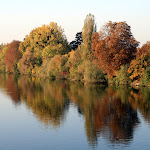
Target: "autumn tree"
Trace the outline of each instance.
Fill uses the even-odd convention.
[[[128,70],[128,71],[130,74],[130,79],[135,80],[140,80],[140,79],[142,76],[144,72],[144,71],[148,65],[147,58],[143,55],[144,56],[140,56],[140,57],[133,60],[132,61],[130,64],[130,66]]]
[[[69,52],[70,50],[66,37],[64,34],[64,30],[59,26],[58,27],[57,23],[52,22],[48,25],[44,25],[35,29],[33,29],[29,35],[25,37],[25,39],[20,45],[19,49],[23,55],[27,48],[30,48],[34,54],[35,57],[41,57],[43,58],[48,57],[52,57],[56,55],[57,54],[64,54]]]
[[[67,55],[65,56],[66,55],[61,56],[63,55],[55,55],[50,61],[48,65],[48,70],[49,76],[53,78],[54,75],[56,78],[65,78],[65,73],[67,73],[67,71],[65,65],[67,61]]]
[[[20,71],[21,74],[32,74],[32,69],[35,67],[37,58],[33,55],[32,50],[28,47],[26,50],[26,51],[23,56],[18,63],[18,67]]]
[[[130,79],[134,80],[132,81],[137,81],[137,83],[138,85],[140,81],[142,78],[142,81],[144,85],[147,84],[147,85],[150,84],[150,43],[147,42],[147,43],[142,46],[142,47],[138,49],[137,54],[137,55],[136,59],[132,60],[130,64],[130,66],[128,70],[128,71],[130,74]]]
[[[8,45],[4,45],[6,46],[3,46],[2,50],[0,50],[0,72],[7,72],[7,68],[5,64],[4,59],[5,54],[8,49]]]
[[[107,24],[103,26],[103,27],[98,34],[97,32],[93,35],[92,40],[92,49],[95,57],[97,58],[98,62],[98,66],[104,69],[106,73],[107,73],[109,78],[112,78],[114,74],[115,76],[115,71],[119,70],[121,65],[123,65],[129,63],[135,57],[137,49],[137,47],[139,43],[136,41],[131,32],[130,26],[125,22],[108,22]]]
[[[150,58],[150,42],[149,41],[145,43],[147,44],[145,44],[140,48],[138,49],[137,53],[137,57],[142,57],[140,56],[145,55],[149,60]]]
[[[62,55],[67,53],[70,51],[70,47],[69,46],[65,34],[64,36],[64,31],[61,27],[57,25],[57,23],[52,22],[48,25],[44,25],[35,29],[33,29],[29,35],[25,37],[25,39],[20,45],[19,49],[21,52],[23,56],[19,64],[21,72],[21,73],[28,74],[35,74],[40,73],[40,67],[45,59],[50,59],[56,55]]]
[[[82,49],[82,54],[83,60],[89,58],[90,56],[91,51],[92,49],[91,50],[92,41],[92,37],[93,33],[97,32],[96,31],[96,28],[95,19],[94,15],[88,14],[86,17],[85,22],[84,20],[84,25],[82,30],[82,34],[83,42],[81,49]]]
[[[70,72],[69,77],[69,78],[75,80],[81,80],[83,77],[81,66],[82,61],[80,47],[82,46],[79,46],[76,51],[72,50],[73,51],[69,52],[68,57],[69,55],[68,60],[66,64],[66,67],[69,68],[69,74]]]
[[[0,44],[0,53],[1,51],[5,45],[3,44],[4,43]]]
[[[7,67],[9,72],[11,73],[15,71],[13,70],[14,68],[15,63],[17,63],[21,58],[21,53],[19,51],[19,43],[21,42],[17,41],[14,41],[10,43],[6,52],[4,56],[4,61],[6,65],[6,67]]]

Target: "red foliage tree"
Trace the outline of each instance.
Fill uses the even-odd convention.
[[[132,60],[130,64],[130,68],[129,66],[128,71],[130,75],[130,79],[138,81],[137,82],[137,84],[139,84],[141,79],[145,73],[146,69],[148,72],[150,65],[150,43],[148,42],[145,44],[140,48],[138,48],[136,59]]]
[[[21,42],[17,41],[13,41],[9,44],[8,49],[5,54],[4,57],[4,61],[7,67],[9,72],[12,73],[13,71],[14,64],[20,59],[21,59],[21,53],[19,51],[19,43]]]
[[[115,71],[119,69],[121,65],[129,63],[135,56],[136,55],[137,47],[139,43],[136,41],[131,32],[130,27],[126,22],[118,22],[120,23],[114,22],[108,22],[102,29],[99,33],[95,33],[92,38],[92,49],[94,54],[98,61],[98,66],[102,67],[108,75],[109,79],[110,78],[114,75],[115,75]]]
[[[148,56],[146,57],[150,58],[150,42],[148,41],[147,43],[142,46],[142,47],[138,49],[137,54],[137,56],[138,58],[142,56],[143,55]]]

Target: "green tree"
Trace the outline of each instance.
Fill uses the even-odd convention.
[[[130,82],[128,70],[128,65],[123,65],[119,68],[121,69],[116,73],[116,76],[114,80],[115,80],[115,84],[120,85],[129,85]]]
[[[96,67],[96,66],[93,62],[89,61],[86,61],[85,65],[84,80],[85,82],[89,82],[102,83],[106,83],[106,80],[102,70]]]
[[[143,86],[150,86],[150,67],[147,67],[143,74],[143,75],[140,81],[142,83],[139,83]]]
[[[82,51],[82,56],[83,60],[87,60],[90,56],[91,51],[92,39],[92,35],[96,32],[96,28],[95,19],[94,15],[88,14],[86,17],[85,21],[84,22],[84,26],[82,30],[82,40],[83,38],[82,49],[81,47]]]

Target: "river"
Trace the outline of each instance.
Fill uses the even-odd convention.
[[[17,77],[5,74],[0,74],[0,150],[82,150],[95,149],[93,150],[102,149],[106,150],[109,149],[149,149],[150,145],[150,88],[142,87],[144,88],[119,87],[115,87],[100,85],[92,85],[75,82],[69,82],[65,80],[59,81],[52,81],[46,78],[24,77],[26,76]]]

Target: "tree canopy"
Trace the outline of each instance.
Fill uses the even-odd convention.
[[[85,59],[89,58],[89,56],[91,52],[92,39],[92,35],[96,32],[96,28],[95,19],[94,15],[88,14],[86,17],[85,21],[84,19],[84,25],[82,30],[82,34],[83,42],[81,50],[82,48],[82,55],[83,59]]]
[[[20,44],[19,50],[24,54],[24,52],[28,49],[26,48],[30,48],[37,58],[38,57],[43,57],[41,58],[48,57],[52,57],[56,55],[57,54],[64,54],[69,52],[70,51],[66,37],[64,34],[64,30],[59,26],[58,27],[57,23],[52,22],[48,25],[43,25],[42,27],[38,27],[38,28],[32,30],[29,35],[26,36],[24,41]]]
[[[80,44],[81,46],[82,41],[83,43],[82,36],[82,32],[78,32],[76,35],[75,40],[71,42],[70,42],[69,46],[70,44],[71,49],[76,50],[77,49]]]
[[[137,47],[139,43],[136,41],[131,32],[130,26],[125,22],[108,22],[107,24],[103,26],[103,27],[98,34],[97,32],[93,35],[92,40],[93,42],[92,47],[94,54],[97,59],[99,63],[99,66],[103,68],[110,78],[114,75],[115,75],[115,71],[120,69],[120,66],[124,64],[130,63],[130,62],[136,55]]]
[[[13,71],[15,63],[17,63],[21,58],[21,53],[19,51],[19,43],[21,42],[17,41],[12,41],[9,45],[7,50],[4,56],[4,61],[8,70],[8,71],[12,73],[14,70]]]

